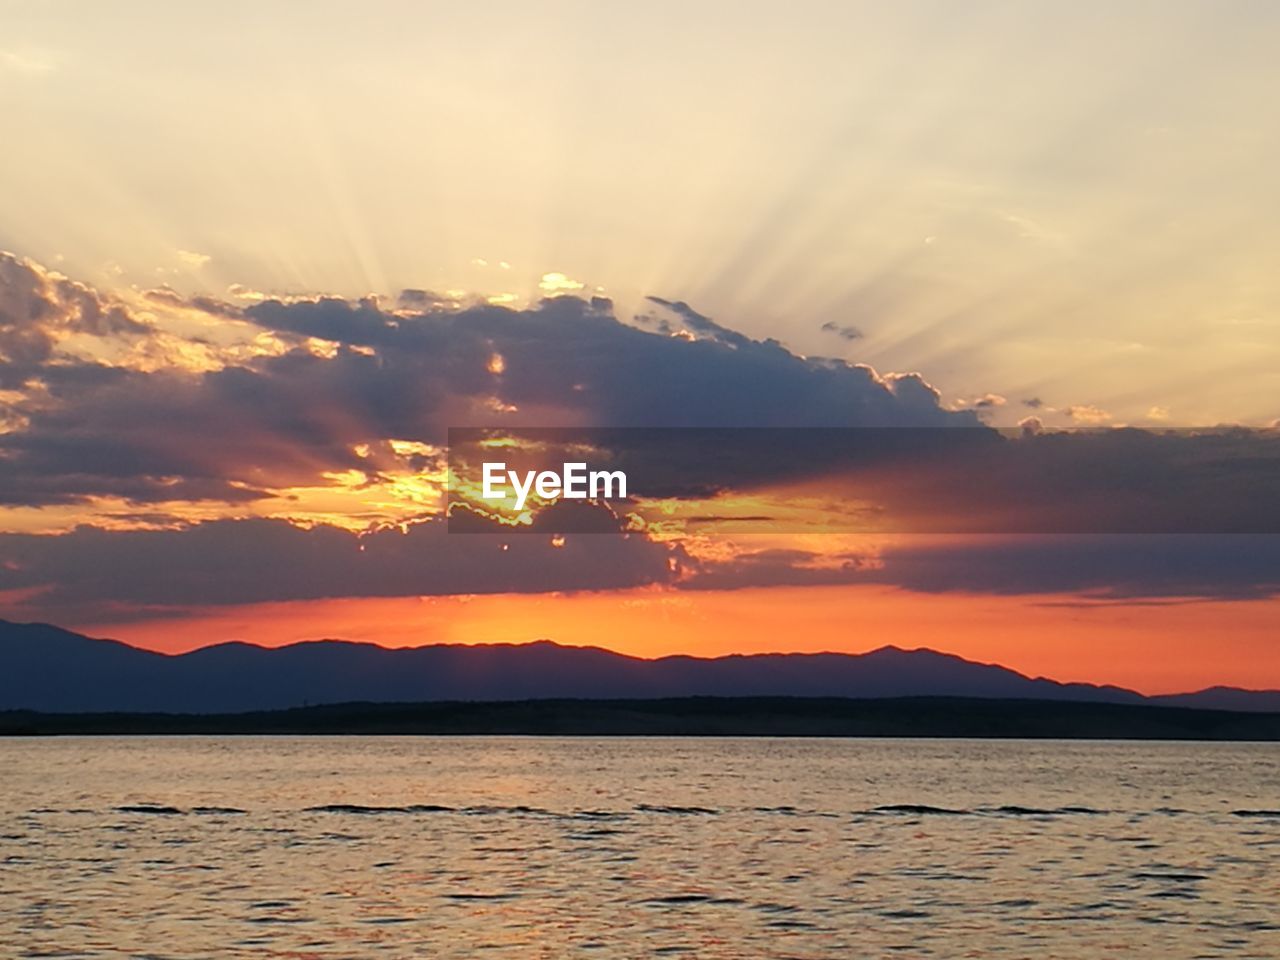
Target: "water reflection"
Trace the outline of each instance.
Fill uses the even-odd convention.
[[[0,741],[5,786],[0,801],[0,936],[12,956],[146,957],[620,957],[686,955],[712,958],[898,956],[1280,956],[1280,750],[1270,745],[898,741],[255,738],[68,739]]]

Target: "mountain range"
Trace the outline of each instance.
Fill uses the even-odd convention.
[[[648,661],[599,648],[564,646],[544,640],[524,644],[438,645],[391,649],[372,644],[333,640],[306,641],[272,649],[233,641],[175,655],[156,653],[112,640],[91,638],[47,624],[21,624],[0,620],[0,709],[57,712],[151,712],[202,714],[287,709],[311,704],[562,699],[649,699],[687,697],[833,697],[850,698],[957,697],[1158,705],[1259,712],[1280,711],[1280,691],[1253,691],[1216,687],[1192,693],[1148,697],[1125,688],[1031,678],[1010,669],[926,649],[906,650],[888,646],[866,653],[762,654],[715,657],[670,656]]]

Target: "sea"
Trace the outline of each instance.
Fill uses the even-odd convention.
[[[1280,957],[1280,744],[868,739],[309,737],[32,737],[0,740],[0,956],[8,958],[734,958],[1134,958]]]

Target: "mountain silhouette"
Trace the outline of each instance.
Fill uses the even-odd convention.
[[[545,640],[525,644],[439,645],[396,649],[339,640],[306,641],[272,649],[234,641],[176,655],[158,654],[112,640],[94,639],[47,624],[18,624],[0,620],[0,709],[54,712],[113,712],[220,713],[286,709],[310,704],[561,699],[648,699],[690,697],[830,697],[851,698],[954,697],[1171,705],[1239,710],[1277,710],[1280,692],[1254,692],[1220,688],[1168,697],[1146,697],[1125,688],[1031,678],[1002,666],[977,663],[928,649],[906,650],[888,646],[863,654],[828,653],[731,655],[713,658],[670,656],[648,661],[593,647],[564,646]]]

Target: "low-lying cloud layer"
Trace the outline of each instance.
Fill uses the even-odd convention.
[[[61,535],[0,534],[0,592],[10,590],[14,607],[61,612],[62,617],[130,618],[200,606],[311,599],[603,590],[675,581],[687,559],[680,546],[657,544],[639,535],[506,537],[496,531],[476,536],[450,536],[440,519],[361,535],[325,525],[305,529],[281,520],[221,520],[170,530],[107,531],[85,526]]]
[[[1280,537],[1273,535],[1127,535],[1121,534],[958,538],[906,538],[864,553],[831,554],[800,550],[756,550],[692,571],[681,583],[682,589],[725,590],[777,585],[814,586],[869,584],[889,585],[920,594],[963,593],[998,595],[1077,595],[1084,600],[1120,602],[1177,598],[1232,600],[1261,599],[1280,595]]]

